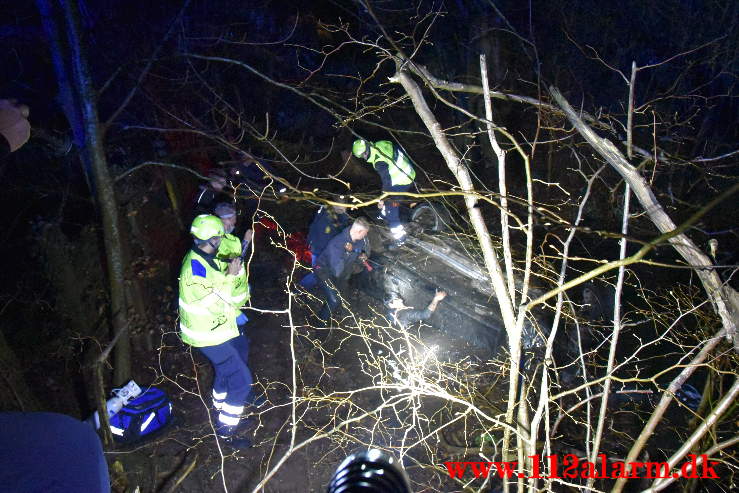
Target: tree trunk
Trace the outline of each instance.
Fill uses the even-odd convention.
[[[520,372],[521,338],[523,318],[517,321],[512,300],[509,295],[505,276],[496,252],[492,244],[488,230],[477,202],[471,177],[468,170],[445,136],[439,123],[431,111],[419,87],[406,70],[401,68],[390,80],[401,84],[410,98],[417,113],[424,123],[448,167],[455,177],[462,190],[470,193],[465,196],[465,203],[470,220],[480,244],[485,265],[494,294],[495,293],[508,338],[510,357],[510,372],[508,402],[506,417],[506,423],[512,426]],[[510,432],[506,427],[502,450],[503,459],[508,460]]]
[[[124,269],[118,211],[114,188],[103,149],[103,141],[97,111],[97,102],[87,64],[81,45],[76,0],[37,0],[37,5],[42,16],[61,93],[68,96],[71,101],[65,101],[64,109],[76,134],[83,138],[82,158],[91,166],[95,187],[95,196],[101,213],[110,293],[112,328],[114,334],[127,330],[124,276]],[[122,334],[115,348],[114,359],[114,384],[123,384],[131,377],[130,342],[128,334]]]
[[[9,410],[17,410],[25,412],[42,411],[42,406],[33,391],[24,378],[21,365],[12,349],[7,343],[2,331],[0,329],[0,398],[2,403],[0,409]]]
[[[585,139],[624,179],[631,187],[636,197],[649,218],[661,233],[667,233],[676,230],[677,226],[667,214],[656,198],[651,188],[636,168],[632,166],[615,146],[607,139],[599,137],[572,108],[567,101],[556,88],[550,87],[550,93],[564,111],[567,118]],[[671,237],[668,241],[688,264],[694,269],[723,324],[728,339],[733,341],[735,349],[739,353],[739,336],[737,332],[737,319],[739,319],[739,294],[728,284],[724,284],[715,270],[709,257],[685,234],[682,233]]]

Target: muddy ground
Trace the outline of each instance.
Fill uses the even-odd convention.
[[[212,371],[206,359],[182,343],[177,335],[177,271],[188,237],[172,225],[175,221],[162,221],[162,209],[152,202],[135,217],[142,232],[156,233],[143,250],[151,256],[139,258],[147,320],[140,321],[143,331],[134,332],[134,378],[140,385],[156,385],[168,391],[174,404],[175,422],[160,435],[144,443],[117,447],[107,453],[115,491],[170,492],[252,491],[283,457],[291,443],[292,350],[296,361],[297,394],[300,399],[296,445],[326,431],[342,419],[374,409],[387,398],[376,391],[354,393],[349,400],[344,392],[361,388],[393,375],[393,368],[381,365],[380,351],[387,352],[397,334],[382,330],[381,304],[354,286],[347,295],[354,315],[343,320],[333,332],[311,326],[317,324],[309,309],[318,309],[321,301],[303,296],[293,302],[291,315],[296,332],[291,340],[290,317],[283,312],[288,305],[287,289],[293,266],[282,239],[265,235],[249,268],[252,297],[247,331],[251,341],[250,366],[268,401],[253,418],[249,432],[255,447],[235,453],[216,443],[208,409]],[[460,422],[441,433],[419,436],[419,432],[443,426],[456,416],[442,409],[442,400],[424,397],[419,427],[409,427],[413,410],[403,408],[369,416],[298,449],[282,464],[263,490],[270,492],[322,492],[339,463],[350,453],[370,444],[397,452],[399,445],[423,441],[404,462],[416,492],[461,491],[461,485],[448,478],[444,471],[418,465],[439,464],[447,460],[478,460],[475,450],[488,439],[475,420]],[[81,366],[83,349],[102,345],[89,337],[64,337],[44,347],[55,358],[45,359],[35,352],[20,355],[41,362],[26,375],[37,388],[50,388],[47,397],[56,410],[84,418],[93,402],[89,384],[76,376]],[[490,361],[495,355],[481,353],[464,341],[450,337],[458,327],[444,327],[445,333],[429,327],[413,333],[427,347],[438,347],[437,359],[455,364],[465,361],[473,366],[456,372],[457,381],[448,382],[450,390],[467,399],[462,386],[476,379],[469,388],[483,389],[486,395],[473,397],[476,405],[489,404],[488,414],[499,415],[507,385],[502,367]],[[81,320],[70,325],[80,331],[84,318],[94,322],[96,312],[86,313],[84,308],[100,306],[89,295],[100,291],[99,281],[93,289],[65,283],[79,288],[65,296],[70,321],[75,313]],[[639,430],[649,406],[646,402],[612,410],[617,429]],[[582,428],[564,419],[560,434],[562,454],[583,450]],[[291,209],[289,220],[280,222],[288,231],[298,231],[310,222],[312,208]],[[79,248],[94,248],[94,240],[59,248],[59,241],[49,241],[59,249],[58,257],[95,261],[94,255],[77,255]],[[50,318],[31,335],[42,342],[59,327]],[[616,456],[625,453],[619,435],[604,437],[605,447]],[[676,442],[673,428],[663,427],[653,442],[663,445]],[[378,324],[360,337],[357,327],[368,328],[370,319]],[[685,414],[674,419],[680,429],[686,429]],[[69,386],[77,387],[76,399],[70,399]],[[295,282],[306,272],[298,269],[293,276]],[[443,377],[456,374],[448,366]],[[59,362],[64,360],[66,370],[59,371]],[[285,211],[275,206],[276,218]],[[74,270],[87,271],[86,263]],[[577,404],[567,401],[565,407]]]
[[[180,342],[173,325],[162,329],[160,349],[148,354],[137,354],[138,381],[155,382],[169,393],[174,403],[175,423],[155,440],[134,446],[119,446],[118,450],[108,454],[111,464],[118,460],[126,473],[129,488],[139,486],[142,491],[168,491],[194,461],[194,465],[177,487],[181,492],[232,491],[251,491],[285,454],[290,442],[292,370],[289,317],[285,314],[265,313],[257,310],[282,310],[288,302],[284,284],[285,264],[273,257],[266,265],[255,266],[254,272],[281,271],[283,282],[253,289],[252,305],[257,309],[249,310],[250,368],[268,401],[251,420],[249,435],[255,441],[252,449],[236,452],[217,446],[209,418],[209,399],[212,371],[206,359]],[[292,311],[297,334],[293,341],[298,364],[298,396],[307,397],[313,390],[321,395],[371,384],[371,378],[361,370],[369,347],[361,337],[353,337],[337,328],[332,331],[307,326],[315,322],[310,308],[318,309],[320,302],[302,297]],[[323,492],[335,469],[349,452],[360,449],[360,442],[386,446],[403,437],[401,432],[395,437],[373,432],[364,427],[375,420],[369,419],[345,430],[346,436],[320,439],[297,451],[284,463],[263,491],[284,492]],[[300,416],[301,423],[296,438],[297,444],[325,429],[335,421],[331,415],[338,407],[316,405]],[[374,317],[373,310],[382,310],[377,301],[354,289],[351,294],[356,317]],[[352,406],[370,408],[379,404],[379,394],[365,393],[352,398]],[[427,484],[431,473],[409,467],[409,473],[419,484]],[[453,344],[434,331],[424,335],[430,343],[442,343],[448,349]],[[442,491],[455,491],[455,485],[434,485]],[[466,349],[458,346],[455,355]]]

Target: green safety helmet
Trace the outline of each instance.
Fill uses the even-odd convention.
[[[191,226],[190,233],[196,238],[202,240],[207,240],[211,238],[223,236],[225,232],[223,223],[219,217],[213,215],[201,214],[194,219]]]
[[[352,149],[353,154],[358,158],[360,158],[364,155],[368,148],[368,142],[362,139],[358,139],[354,141]]]

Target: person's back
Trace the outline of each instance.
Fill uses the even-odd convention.
[[[346,213],[346,208],[341,206],[322,206],[315,215],[309,227],[308,237],[308,241],[311,257],[311,267],[315,267],[318,258],[331,240],[349,225],[350,218]],[[317,286],[318,282],[315,272],[309,272],[299,283],[304,289],[309,290]]]
[[[344,209],[330,206],[324,206],[319,209],[309,227],[308,240],[312,253],[318,257],[328,244],[330,240],[349,226],[350,218],[344,211]]]
[[[330,240],[316,262],[316,267],[323,277],[330,276],[337,279],[341,279],[346,277],[347,272],[346,267],[356,262],[360,255],[367,250],[367,243],[364,237],[358,240],[352,240],[350,232],[353,227],[348,227]]]
[[[108,470],[101,443],[93,428],[88,424],[66,415],[44,412],[25,413],[17,412],[2,412],[0,419],[0,490],[11,492],[39,492],[50,493],[87,492],[104,493],[110,491]]]

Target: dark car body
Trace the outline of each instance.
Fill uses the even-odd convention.
[[[400,248],[392,249],[385,248],[388,234],[382,224],[372,228],[370,236],[373,254],[371,258],[373,267],[367,289],[368,293],[381,300],[394,293],[402,298],[406,305],[421,309],[425,308],[433,297],[436,290],[444,290],[449,294],[426,323],[440,331],[447,337],[462,342],[487,354],[495,354],[506,342],[506,334],[497,299],[494,295],[490,281],[480,258],[475,258],[474,248],[466,248],[462,238],[449,232],[447,228],[415,226],[411,223],[407,228],[410,232],[405,242]],[[543,345],[543,340],[534,325],[541,325],[534,321],[525,323],[523,347],[529,349]],[[427,214],[425,225],[429,224]]]

